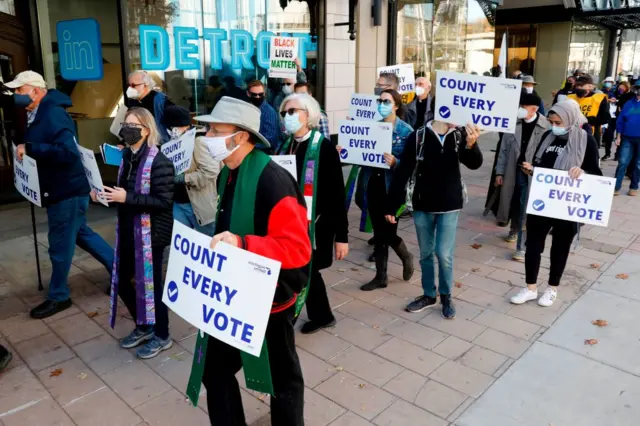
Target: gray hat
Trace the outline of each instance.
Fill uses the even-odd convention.
[[[526,75],[522,77],[521,78],[521,79],[524,85],[526,83],[537,85],[539,83],[535,82],[535,81],[534,77],[530,75]]]
[[[259,133],[261,111],[253,105],[238,99],[224,96],[220,100],[209,115],[197,116],[193,120],[208,123],[230,124],[249,132],[255,136],[267,147],[271,147],[269,141]]]

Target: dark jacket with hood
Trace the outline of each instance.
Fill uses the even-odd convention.
[[[38,106],[34,120],[28,127],[25,134],[25,153],[37,162],[42,203],[43,207],[77,196],[88,196],[90,189],[76,144],[77,139],[74,122],[65,109],[72,106],[70,97],[52,88],[47,93]]]

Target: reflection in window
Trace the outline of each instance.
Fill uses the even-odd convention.
[[[624,76],[640,74],[640,30],[624,30],[622,36],[622,40],[618,63],[617,74]]]
[[[537,34],[537,25],[524,24],[520,25],[501,26],[496,28],[494,60],[497,63],[500,51],[503,35],[507,31],[507,76],[511,77],[516,70],[528,75],[534,75],[536,54]]]
[[[579,68],[584,70],[597,80],[601,71],[603,58],[605,54],[605,42],[607,30],[595,25],[574,23],[572,30],[568,68],[568,72],[570,73]]]

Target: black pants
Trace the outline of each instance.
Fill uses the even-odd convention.
[[[602,141],[605,149],[605,156],[611,156],[611,150],[614,139],[616,127],[616,118],[611,118],[608,124],[608,126],[603,135]]]
[[[164,281],[163,278],[163,259],[164,247],[153,247],[152,251],[154,286],[155,320],[155,335],[162,339],[167,339],[169,335],[168,320],[168,307],[162,302]],[[135,321],[137,317],[136,292],[132,279],[135,275],[134,255],[132,245],[126,244],[120,244],[120,254],[118,294],[123,301]]]
[[[386,221],[385,217],[386,213],[386,188],[384,174],[381,172],[374,171],[368,182],[367,193],[367,205],[369,214],[372,224],[376,245],[382,245],[395,247],[403,241],[397,234],[398,224],[392,224]]]
[[[527,236],[525,260],[526,283],[530,285],[536,284],[540,267],[541,259],[541,255],[544,250],[546,237],[553,227],[552,242],[550,254],[550,268],[549,285],[554,286],[558,286],[562,277],[570,251],[571,244],[578,230],[578,223],[534,215],[529,214],[527,217]]]
[[[295,346],[293,323],[294,307],[283,312],[271,315],[266,332],[266,338],[275,396],[271,398],[271,425],[276,426],[303,426],[304,384],[301,369]],[[239,385],[234,375],[243,367],[239,350],[216,339],[209,338],[203,382],[207,390],[207,402],[211,426],[246,426]]]
[[[320,271],[313,265],[310,279],[310,283],[306,303],[306,307],[309,319],[311,321],[318,324],[323,325],[331,323],[335,319],[330,306],[326,286]]]

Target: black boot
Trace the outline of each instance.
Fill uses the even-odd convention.
[[[375,262],[376,258],[376,250],[377,246],[374,246],[374,249],[371,255],[369,256],[368,261],[371,262]]]
[[[409,281],[413,275],[414,271],[413,256],[408,250],[404,241],[400,240],[400,243],[391,247],[394,251],[400,258],[403,264],[403,281]]]
[[[376,275],[372,281],[368,283],[361,286],[360,289],[363,291],[372,291],[379,288],[386,288],[388,284],[387,268],[388,258],[388,246],[376,246],[375,251],[374,250],[376,257],[375,261],[376,267]]]
[[[375,237],[373,237],[368,240],[368,245],[374,246],[375,244]]]

